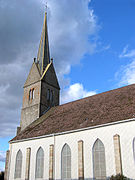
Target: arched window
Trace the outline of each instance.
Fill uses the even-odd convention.
[[[34,99],[35,91],[35,89],[32,89],[32,99]]]
[[[21,178],[22,164],[22,153],[20,149],[17,153],[16,158],[15,170],[15,174],[14,177],[17,178]]]
[[[133,140],[133,149],[134,161],[135,163],[135,137]]]
[[[36,169],[35,176],[38,180],[38,178],[43,178],[44,163],[44,152],[42,148],[40,147],[37,152],[36,157]]]
[[[94,175],[94,179],[98,180],[102,180],[106,179],[106,170],[105,155],[105,149],[103,144],[98,138],[94,144],[93,149],[93,165]]]
[[[62,174],[61,173],[62,179],[63,180],[70,180],[71,178],[71,152],[70,147],[66,144],[65,144],[62,150],[61,157],[61,161],[62,159],[61,164],[62,162],[61,166],[61,170]]]

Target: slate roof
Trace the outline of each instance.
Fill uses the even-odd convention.
[[[73,130],[100,125],[113,122],[129,119],[135,117],[135,84],[127,86],[117,89],[113,90],[99,94],[85,98],[72,102],[66,104],[51,108],[47,113],[42,116],[30,125],[14,138],[10,141],[24,139],[41,136],[46,135]]]

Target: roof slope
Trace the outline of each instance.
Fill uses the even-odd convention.
[[[40,77],[40,72],[39,71],[36,63],[34,61],[33,63],[28,76],[24,85],[24,87],[28,86],[40,80],[41,76]]]
[[[53,64],[53,61],[51,60],[50,64],[48,64],[41,78],[41,80],[45,81],[46,83],[51,84],[55,87],[59,89],[60,89],[59,83],[57,78]]]
[[[79,100],[69,103],[55,107],[51,109],[44,115],[39,118],[39,119],[29,126],[17,136],[12,140],[19,140],[24,139],[41,136],[55,133],[84,128],[107,123],[114,122],[131,118],[135,117],[135,84],[132,85],[126,86],[118,89],[112,90],[107,92],[92,96]]]

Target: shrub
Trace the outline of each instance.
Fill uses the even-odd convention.
[[[123,175],[119,174],[115,176],[111,176],[110,180],[130,180],[128,178]]]

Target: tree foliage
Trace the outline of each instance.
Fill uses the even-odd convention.
[[[123,175],[119,174],[115,176],[111,176],[110,180],[130,180],[128,178]]]
[[[0,180],[4,180],[4,172],[0,172]]]

